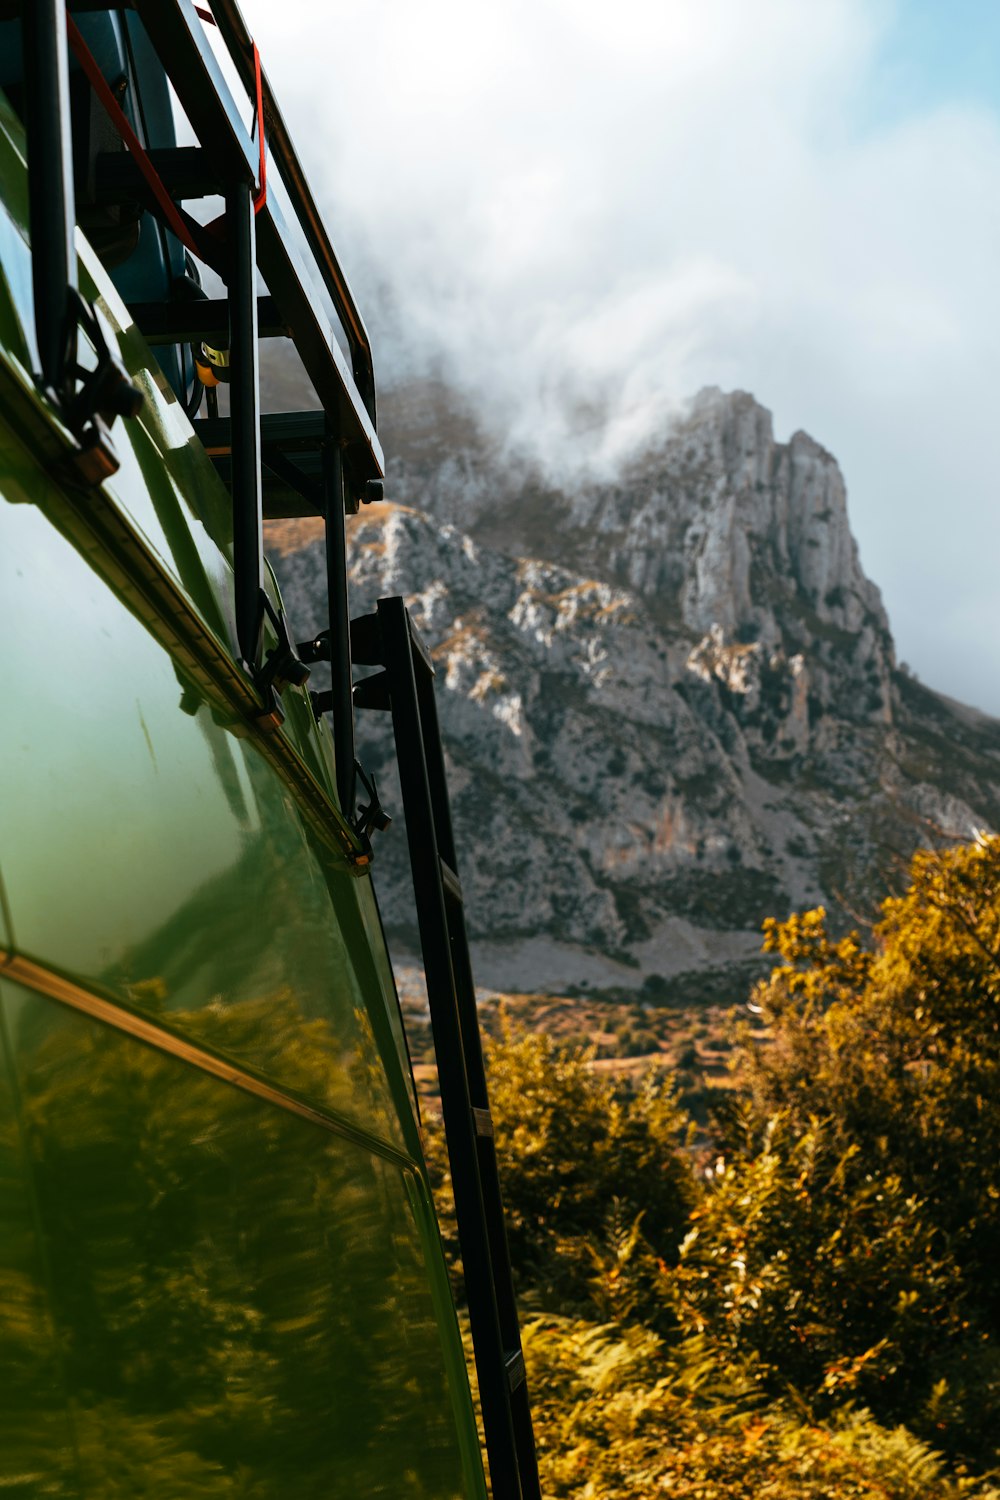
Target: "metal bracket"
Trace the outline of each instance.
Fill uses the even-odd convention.
[[[371,852],[371,835],[373,831],[384,832],[389,828],[392,820],[381,805],[374,773],[369,777],[359,762],[355,759],[355,771],[369,797],[369,804],[360,808],[353,825],[356,833],[361,840],[367,851]]]
[[[309,667],[303,662],[290,638],[284,615],[276,611],[265,591],[261,590],[260,598],[262,614],[270,620],[278,639],[254,674],[255,685],[261,694],[264,706],[258,717],[261,723],[278,728],[284,719],[284,712],[277,697],[288,686],[304,687],[310,675]]]
[[[72,456],[72,463],[79,476],[89,485],[97,485],[115,473],[120,465],[110,430],[117,417],[128,418],[138,415],[144,400],[142,392],[132,381],[118,355],[111,349],[102,320],[94,307],[74,288],[68,288],[70,347],[67,359],[63,411],[67,424],[77,437],[80,447]],[[93,345],[96,363],[92,370],[79,364],[77,350],[80,330],[86,333]]]
[[[351,658],[354,665],[385,666],[380,624],[377,613],[372,613],[353,618],[350,622],[350,636]]]
[[[345,447],[342,456],[346,483],[344,493],[345,514],[356,515],[362,505],[381,502],[384,498],[384,483],[382,479],[365,477],[364,468],[366,456],[358,444],[350,444]]]
[[[353,694],[353,701],[356,707],[381,711],[389,711],[391,706],[389,673],[384,670],[363,678],[354,685]]]
[[[301,662],[312,663],[331,660],[330,632],[328,629],[318,633],[315,637],[308,641],[296,643],[295,650]]]

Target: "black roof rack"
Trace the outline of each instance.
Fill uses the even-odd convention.
[[[371,479],[384,474],[384,460],[376,429],[375,383],[369,337],[346,277],[323,226],[281,114],[262,69],[261,79],[268,158],[268,193],[256,217],[257,264],[270,292],[268,320],[261,319],[263,333],[279,332],[291,338],[341,445],[350,447],[352,467]],[[188,197],[221,193],[235,181],[255,186],[258,166],[257,145],[251,138],[193,0],[132,0],[175,92],[201,144],[196,156],[189,147],[155,152],[152,158],[169,191]],[[212,11],[219,34],[252,101],[255,89],[254,44],[234,0],[212,0]],[[117,157],[109,167],[120,175],[120,189],[132,196],[143,192],[132,165]],[[302,235],[297,237],[283,210],[279,182]],[[156,313],[150,317],[154,337],[161,337]],[[349,363],[336,336],[341,330],[349,352]],[[103,193],[109,192],[108,171],[101,175]],[[332,306],[339,328],[332,323],[324,299]]]
[[[260,420],[263,519],[326,515],[323,488],[323,447],[328,437],[326,415],[321,411],[264,413]],[[229,418],[217,417],[196,420],[194,427],[223,481],[231,484],[232,460],[232,436]]]
[[[118,0],[0,0],[0,20],[19,16],[22,34],[21,98],[25,111],[39,385],[74,435],[72,462],[85,485],[101,484],[119,466],[111,431],[116,419],[134,417],[143,398],[103,334],[101,321],[79,292],[73,230],[81,203],[96,226],[110,260],[141,300],[130,299],[131,314],[152,342],[173,346],[175,384],[189,413],[197,409],[197,390],[188,398],[189,373],[197,365],[209,390],[209,417],[195,428],[232,493],[235,658],[260,693],[260,728],[269,733],[283,722],[281,694],[306,682],[309,661],[330,659],[333,690],[312,697],[315,712],[331,711],[340,809],[354,822],[355,764],[344,514],[380,497],[384,461],[376,430],[375,382],[368,334],[319,215],[235,0]],[[316,631],[297,648],[264,587],[262,521],[267,516],[319,515],[325,522],[329,628]],[[291,338],[323,410],[261,415],[257,340],[262,336]],[[88,108],[74,118],[69,49],[130,155],[91,143]],[[143,209],[166,228],[158,274],[130,273]],[[136,82],[132,124],[84,37],[84,28],[112,46],[122,78]],[[167,79],[197,137],[197,146],[177,146]],[[182,205],[217,194],[224,200],[224,214],[205,226]],[[192,274],[201,260],[226,284],[225,300],[212,300]],[[97,354],[93,371],[77,365],[77,329],[85,329]],[[88,149],[83,197],[75,190],[74,147]],[[68,12],[109,12],[105,27],[77,26]],[[214,385],[228,381],[229,416],[219,416]],[[210,38],[216,30],[232,67],[224,67]],[[131,250],[120,226],[134,229]],[[255,124],[245,124],[248,101]]]

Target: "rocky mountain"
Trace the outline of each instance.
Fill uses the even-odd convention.
[[[445,388],[427,384],[398,392],[383,417],[391,502],[369,508],[349,527],[353,612],[369,609],[380,594],[403,592],[433,653],[477,975],[498,988],[640,990],[652,999],[734,997],[758,964],[762,917],[822,902],[842,917],[867,913],[916,843],[1000,824],[1000,724],[925,688],[898,667],[879,590],[866,577],[849,527],[844,481],[834,458],[804,432],[776,443],[769,413],[746,393],[702,392],[669,431],[611,482],[579,481],[560,486],[502,455]],[[275,564],[293,617],[318,618],[325,589],[321,550],[301,524],[272,527]],[[390,937],[401,956],[417,951],[402,829],[396,823],[378,847],[378,882]],[[398,813],[389,736],[381,715],[359,715],[363,752]]]

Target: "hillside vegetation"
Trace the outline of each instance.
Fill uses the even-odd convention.
[[[778,963],[750,998],[769,1028],[766,1047],[744,1026],[736,1037],[739,1087],[718,1095],[709,1151],[700,1148],[662,1070],[632,1080],[592,1069],[587,1051],[508,1027],[490,1046],[491,1086],[546,1496],[609,1500],[837,1497],[1000,1496],[1000,956],[1000,838],[982,836],[969,845],[914,856],[905,893],[884,902],[870,942],[829,936],[822,909],[765,924],[765,946]],[[443,1140],[436,1130],[429,1143],[457,1285],[462,1289]]]

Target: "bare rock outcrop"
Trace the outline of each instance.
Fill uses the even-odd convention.
[[[614,484],[576,484],[562,491],[522,466],[514,469],[467,425],[446,424],[447,441],[403,439],[389,489],[402,503],[373,507],[350,524],[354,612],[386,593],[404,593],[435,658],[470,924],[481,981],[498,986],[640,988],[657,997],[737,993],[756,961],[761,918],[822,901],[845,916],[883,893],[897,861],[935,830],[966,837],[974,826],[1000,826],[1000,725],[929,691],[896,668],[890,629],[878,590],[864,575],[849,524],[844,482],[834,458],[803,432],[777,444],[768,412],[745,393],[703,392],[660,444],[635,460]],[[379,883],[389,931],[402,951],[416,948],[402,834],[394,828],[379,849]],[[291,613],[317,614],[325,585],[319,547],[288,542],[277,567]],[[360,720],[362,748],[398,810],[385,724]]]

